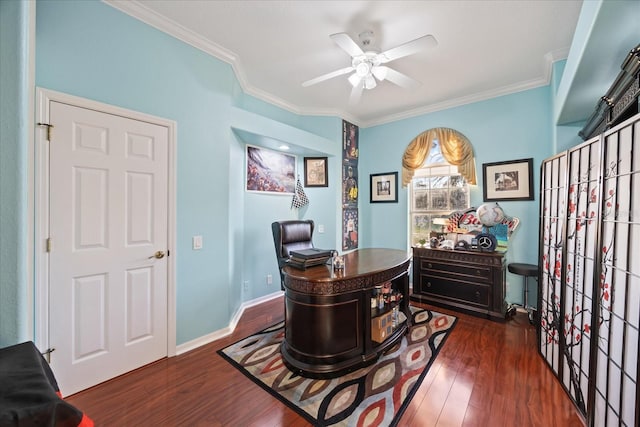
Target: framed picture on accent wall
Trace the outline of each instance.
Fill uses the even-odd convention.
[[[515,160],[489,163],[483,163],[483,177],[484,181],[483,190],[483,201],[507,201],[530,200],[534,200],[533,187],[533,172],[532,168],[533,158]]]
[[[296,165],[296,156],[256,146],[246,145],[246,191],[253,192],[258,192],[270,194],[289,195],[293,194],[295,189]]]
[[[304,157],[304,187],[328,187],[328,170],[327,157]]]
[[[398,172],[387,172],[389,173],[370,174],[370,203],[397,203],[398,199],[397,192],[397,182]]]

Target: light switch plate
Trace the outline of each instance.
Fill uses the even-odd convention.
[[[202,236],[193,236],[192,241],[192,249],[194,250],[198,250],[202,249],[203,245],[203,240]]]

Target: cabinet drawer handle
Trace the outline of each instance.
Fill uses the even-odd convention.
[[[481,276],[483,275],[483,272],[480,270],[476,270],[476,275]]]
[[[431,286],[431,282],[427,282],[427,287],[430,288]]]
[[[479,302],[480,298],[480,292],[478,291],[476,291],[475,296],[476,294],[476,298]]]
[[[431,263],[427,263],[427,267],[430,268],[432,268],[432,264]]]

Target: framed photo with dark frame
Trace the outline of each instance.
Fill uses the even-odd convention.
[[[397,196],[398,184],[397,178],[398,176],[398,172],[387,172],[389,173],[370,174],[370,203],[398,203],[398,194]]]
[[[304,157],[304,187],[328,187],[328,163],[327,157]]]
[[[483,176],[484,180],[483,193],[483,201],[507,201],[534,200],[533,187],[533,171],[532,169],[533,159],[531,158],[508,161],[488,163],[483,163]]]

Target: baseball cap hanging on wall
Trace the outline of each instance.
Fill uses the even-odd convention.
[[[300,181],[300,177],[298,176],[295,189],[293,196],[291,208],[295,208],[298,209],[309,204],[309,200],[305,193],[302,185]]]

